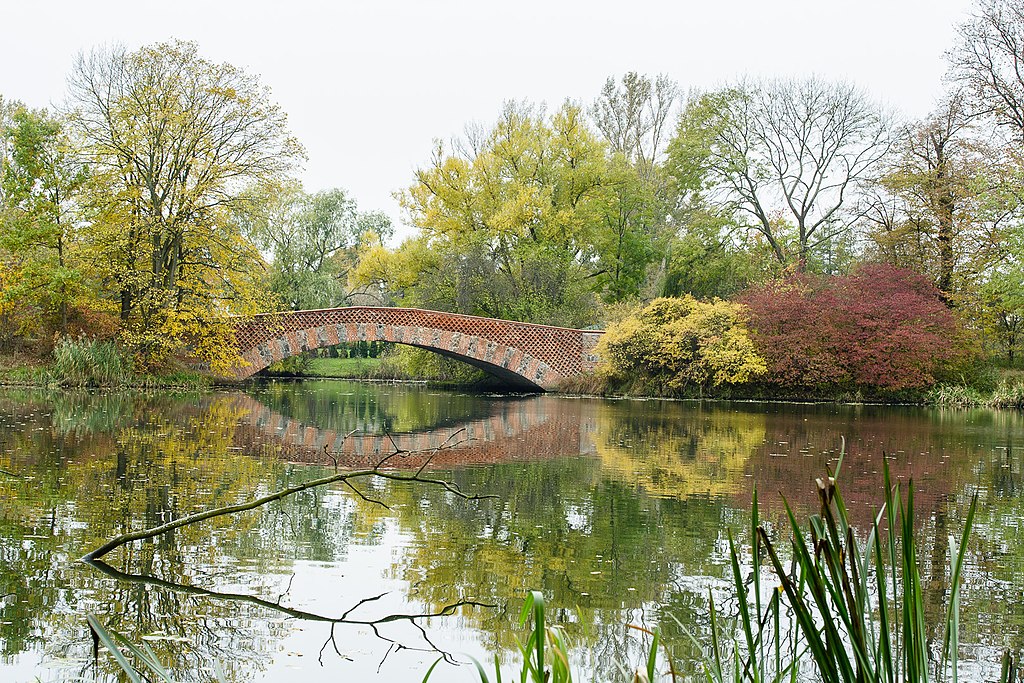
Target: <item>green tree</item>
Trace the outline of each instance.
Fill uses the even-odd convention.
[[[669,128],[669,118],[674,113],[679,97],[679,86],[665,75],[659,75],[652,81],[649,77],[628,71],[622,78],[619,86],[611,76],[606,80],[600,95],[591,107],[590,114],[601,134],[608,143],[612,153],[621,155],[640,170],[644,177],[652,175],[660,165]]]
[[[509,103],[492,131],[472,134],[469,139],[449,147],[439,142],[431,165],[417,172],[417,182],[400,197],[414,225],[422,230],[422,247],[441,258],[421,263],[422,281],[414,288],[412,300],[449,310],[504,318],[567,325],[589,324],[595,317],[591,261],[602,208],[602,180],[606,165],[604,147],[587,128],[580,108],[568,103],[551,117],[528,105]]]
[[[644,287],[650,267],[663,252],[666,210],[656,170],[641,161],[654,149],[639,145],[612,154],[590,129],[580,107],[568,102],[550,117],[542,109],[519,103],[509,103],[492,129],[470,128],[466,138],[449,144],[438,142],[431,164],[417,172],[417,182],[400,196],[412,224],[422,231],[392,253],[378,247],[365,254],[354,282],[399,303],[494,317],[560,325],[585,326],[598,320],[598,297],[612,302],[637,298]]]
[[[670,180],[663,168],[665,146],[671,127],[669,121],[679,101],[679,86],[663,74],[653,78],[630,72],[623,76],[619,85],[613,78],[608,78],[599,96],[590,108],[590,114],[598,131],[607,143],[611,153],[606,180],[607,198],[602,212],[604,227],[599,233],[597,246],[600,268],[598,275],[603,298],[609,302],[630,300],[660,288],[661,269],[651,268],[664,256],[671,227],[670,223],[673,196]]]
[[[986,279],[978,284],[976,292],[969,302],[974,319],[983,332],[987,350],[995,356],[1001,356],[1010,367],[1016,366],[1024,336],[1024,271],[1018,259],[1007,259],[1004,263],[997,265],[985,274]],[[1012,234],[1010,253],[1020,253],[1020,234]]]
[[[268,200],[268,209],[247,228],[255,240],[270,255],[269,286],[287,309],[296,310],[326,308],[345,305],[349,296],[347,285],[348,272],[356,263],[360,248],[366,241],[377,245],[392,234],[390,219],[382,213],[358,214],[356,202],[342,189],[331,189],[308,194],[297,187],[289,187]]]
[[[770,275],[771,257],[757,239],[720,216],[693,216],[681,233],[672,239],[668,247],[667,268],[662,293],[666,296],[676,297],[688,294],[698,298],[728,298]]]
[[[255,195],[245,189],[277,185],[303,155],[301,147],[288,133],[285,116],[256,78],[229,64],[216,64],[200,57],[196,43],[174,42],[147,46],[133,52],[118,48],[80,56],[69,79],[72,126],[84,142],[84,152],[92,170],[92,244],[104,277],[115,289],[125,339],[145,361],[157,362],[184,344],[192,344],[195,352],[213,364],[231,363],[223,343],[227,328],[210,322],[218,313],[258,310],[261,256],[230,218]]]
[[[593,275],[598,290],[606,301],[614,302],[634,300],[639,297],[648,279],[650,267],[665,251],[668,209],[664,198],[663,185],[657,171],[645,176],[642,167],[631,164],[622,154],[617,153],[609,160],[603,181],[603,199],[599,214],[600,223],[594,238],[596,270]]]
[[[77,197],[86,179],[86,169],[78,160],[77,152],[65,134],[63,123],[49,113],[19,106],[14,108],[6,122],[0,122],[0,144],[6,152],[0,157],[0,225],[0,251],[6,252],[18,265],[19,282],[4,292],[5,296],[31,302],[58,331],[67,332],[69,308],[89,296],[85,273],[81,263],[75,216]]]
[[[881,178],[878,190],[867,203],[864,214],[870,226],[868,232],[875,252],[882,260],[899,267],[909,267],[931,278],[949,302],[971,296],[989,268],[1006,256],[1006,230],[1014,224],[1019,203],[1011,186],[1015,174],[1011,163],[993,142],[985,126],[968,113],[962,93],[954,93],[936,112],[926,119],[910,126],[903,132],[888,172]]]

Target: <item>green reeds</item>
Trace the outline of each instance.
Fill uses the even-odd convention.
[[[1024,409],[1024,384],[1008,380],[1002,380],[990,392],[981,392],[976,389],[963,384],[947,385],[936,386],[927,393],[926,402],[940,407],[959,408],[982,407],[997,409]]]
[[[520,654],[523,658],[520,674],[520,683],[571,683],[573,679],[569,658],[569,642],[561,626],[547,626],[545,618],[545,605],[542,593],[538,591],[531,591],[527,596],[520,614],[519,622],[520,628],[530,622],[530,631],[526,643],[519,643]],[[483,664],[476,659],[471,658],[482,683],[490,683],[490,678]],[[494,662],[495,683],[501,683],[502,679],[499,659],[495,655]],[[430,668],[422,680],[426,683],[441,659],[439,658]]]
[[[545,613],[545,602],[541,591],[531,591],[527,596],[520,614],[519,627],[529,626],[530,630],[526,641],[518,643],[522,661],[518,674],[519,683],[572,683],[574,676],[570,660],[571,645],[563,627],[547,625]],[[646,658],[642,665],[630,673],[625,666],[620,664],[620,668],[627,673],[627,679],[635,683],[651,683],[658,678],[657,668],[659,647],[665,649],[669,676],[676,681],[677,674],[671,663],[671,658],[658,629],[651,630],[628,624],[628,628],[647,634],[652,639]],[[484,665],[477,659],[470,657],[482,683],[491,683],[490,675]],[[494,673],[494,683],[501,683],[502,677],[499,658],[496,654],[493,659]],[[422,683],[427,683],[443,657],[437,659],[426,672]]]
[[[59,340],[53,349],[53,359],[52,372],[57,382],[64,385],[79,386],[122,386],[130,382],[134,374],[131,361],[125,358],[118,347],[112,342],[66,337]]]
[[[959,543],[950,538],[951,557],[949,599],[941,623],[927,623],[915,531],[913,483],[908,484],[904,500],[899,486],[892,484],[887,464],[884,468],[884,504],[873,520],[865,542],[858,541],[834,475],[816,480],[821,511],[802,528],[787,501],[785,509],[792,530],[790,564],[787,568],[764,525],[759,523],[755,490],[751,518],[752,550],[752,587],[749,592],[743,579],[739,554],[730,536],[730,558],[742,640],[730,653],[723,648],[719,614],[711,601],[712,644],[703,664],[707,681],[783,681],[806,677],[830,683],[922,683],[932,680],[957,681],[960,577],[978,498],[973,495]],[[941,652],[929,652],[929,636],[942,633]],[[777,585],[766,605],[762,599],[767,579]],[[770,569],[766,577],[762,569],[762,552]]]
[[[95,652],[98,657],[98,644],[102,643],[111,654],[118,666],[132,683],[146,683],[153,680],[162,683],[174,683],[175,679],[169,670],[162,665],[153,650],[146,642],[139,648],[122,635],[103,626],[95,616],[87,614],[87,620],[96,645]],[[218,683],[226,683],[226,677],[219,666],[215,664],[213,672]]]

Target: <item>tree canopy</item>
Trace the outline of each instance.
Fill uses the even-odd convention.
[[[1024,157],[1024,81],[1015,66],[1024,35],[1022,0],[978,0],[949,49],[947,92],[929,115],[906,121],[856,85],[821,78],[746,78],[687,93],[667,76],[631,72],[608,78],[590,103],[567,100],[558,106],[508,100],[489,124],[471,123],[456,139],[435,141],[433,153],[396,195],[409,229],[398,244],[388,215],[359,209],[355,197],[340,188],[306,191],[295,178],[305,154],[267,87],[245,70],[205,59],[195,43],[175,41],[131,49],[116,47],[80,55],[69,78],[69,98],[59,111],[33,110],[6,98],[0,104],[0,344],[32,343],[45,348],[55,336],[114,335],[143,365],[157,366],[186,351],[213,365],[230,365],[228,316],[278,309],[305,309],[357,304],[403,305],[562,326],[603,327],[661,297],[736,300],[743,292],[776,291],[787,296],[795,273],[826,292],[852,278],[881,265],[918,274],[939,289],[941,302],[994,361],[1015,362],[1024,275]],[[808,315],[806,302],[785,299]]]

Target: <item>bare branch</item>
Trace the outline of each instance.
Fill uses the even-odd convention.
[[[385,503],[378,499],[371,498],[365,495],[348,480],[342,482],[360,498],[367,502],[378,505],[390,511],[392,509]]]
[[[392,614],[373,619],[355,619],[348,616],[358,607],[379,599],[385,594],[360,600],[337,618],[289,607],[248,594],[222,592],[173,582],[147,575],[125,573],[100,560],[83,560],[90,566],[108,576],[128,583],[154,586],[176,592],[213,599],[251,604],[280,613],[288,617],[305,621],[329,623],[332,631],[320,652],[321,656],[328,643],[333,643],[336,653],[343,658],[348,658],[340,652],[334,639],[334,627],[343,624],[370,627],[380,639],[406,649],[439,653],[448,661],[454,661],[450,654],[436,647],[428,638],[424,638],[430,649],[415,648],[399,644],[395,641],[380,634],[378,628],[383,625],[398,622],[407,622],[413,624],[423,633],[422,627],[418,622],[422,620],[448,616],[465,607],[477,607],[493,609],[496,605],[470,600],[462,600],[446,605],[439,610],[418,614]]]
[[[98,560],[116,548],[131,542],[155,537],[178,528],[218,517],[251,510],[306,490],[329,484],[342,482],[367,501],[388,507],[383,503],[366,497],[352,485],[351,480],[376,477],[394,481],[423,483],[440,487],[465,500],[479,500],[496,497],[491,495],[465,494],[456,484],[442,480],[421,477],[419,472],[410,476],[406,476],[378,469],[391,458],[400,453],[406,454],[427,451],[410,451],[400,449],[392,438],[395,452],[382,459],[374,469],[338,473],[305,482],[244,503],[216,508],[189,515],[158,526],[124,534],[116,537],[82,557],[84,561]],[[433,450],[435,452],[448,444],[451,437],[444,444]]]

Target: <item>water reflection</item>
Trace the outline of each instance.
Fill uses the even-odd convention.
[[[209,664],[218,659],[232,680],[336,678],[338,671],[367,677],[418,678],[433,659],[424,649],[477,655],[500,648],[507,663],[514,659],[517,614],[525,590],[544,589],[554,614],[589,655],[584,671],[611,672],[615,662],[640,658],[642,643],[626,633],[625,624],[661,625],[684,667],[695,655],[674,621],[706,634],[708,590],[724,601],[726,529],[736,528],[740,543],[755,481],[767,516],[782,536],[780,493],[804,514],[816,507],[813,479],[837,464],[841,434],[848,444],[841,479],[855,519],[866,523],[878,501],[883,452],[895,476],[915,479],[929,609],[943,604],[949,535],[960,529],[968,495],[979,489],[983,500],[963,593],[965,655],[994,666],[996,649],[1022,647],[1024,562],[1016,540],[1023,516],[1020,445],[1024,427],[1018,413],[936,411],[898,408],[580,400],[548,396],[508,399],[339,382],[257,384],[248,391],[189,396],[110,395],[8,391],[0,393],[0,673],[4,680],[114,679],[109,661],[93,671],[84,613],[94,613],[136,641],[145,639],[188,680],[209,680]],[[389,507],[376,506],[340,488],[306,492],[252,512],[188,527],[117,551],[98,572],[75,559],[112,536],[319,477],[335,465],[367,468],[396,446],[416,453],[389,461],[392,466],[430,469],[465,490],[495,494],[494,500],[470,504],[439,488],[376,482],[369,492]],[[435,680],[467,680],[468,671],[451,668],[435,672]],[[460,600],[491,605],[453,608]]]

